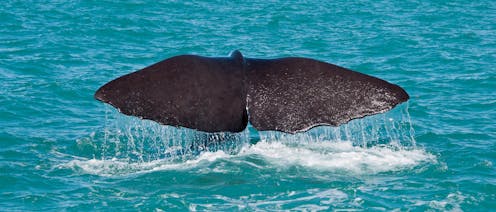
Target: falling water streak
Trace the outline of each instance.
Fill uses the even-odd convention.
[[[183,128],[160,125],[154,122],[133,117],[125,116],[114,111],[111,115],[105,118],[104,140],[99,144],[95,145],[95,151],[99,152],[101,160],[115,160],[131,162],[148,162],[159,159],[178,160],[182,161],[187,160],[200,153],[206,151],[214,152],[219,150],[230,154],[234,154],[239,151],[241,147],[249,142],[250,138],[248,130],[241,133],[205,133]]]
[[[362,138],[361,145],[364,149],[366,147],[366,143],[365,128],[363,128],[364,124],[363,125],[363,120],[361,119],[360,118],[359,122],[362,127],[362,130],[360,131]]]
[[[185,161],[193,158],[202,152],[209,152],[222,151],[228,154],[237,154],[245,146],[250,144],[250,130],[246,130],[240,133],[205,133],[194,130],[161,125],[151,121],[123,115],[106,106],[105,111],[105,129],[103,129],[104,137],[102,143],[94,145],[102,160],[117,160],[129,162],[149,162],[155,160]],[[414,132],[408,109],[408,104],[404,104],[389,112],[351,121],[347,124],[337,127],[316,127],[305,133],[299,133],[295,135],[272,131],[256,132],[260,141],[273,142],[283,142],[293,145],[301,145],[318,142],[350,142],[354,145],[366,148],[378,145],[385,145],[394,148],[415,148]]]
[[[405,110],[404,114],[406,114],[406,120],[408,124],[409,128],[409,132],[410,134],[409,136],[411,140],[413,147],[417,146],[416,145],[416,141],[414,137],[415,133],[411,119],[411,118],[410,114],[408,110],[409,108],[409,102],[406,102],[405,106]]]
[[[334,134],[335,132],[334,139],[334,140],[339,141],[341,138],[340,129],[338,128],[333,128]]]
[[[104,159],[106,154],[106,150],[110,132],[109,133],[109,128],[108,124],[109,120],[108,113],[109,115],[109,107],[107,106],[105,106],[105,120],[104,127],[105,125],[104,132],[104,139],[102,147],[102,158],[100,159]],[[95,159],[95,154],[94,157]]]
[[[386,116],[383,114],[379,115],[381,116],[383,121],[384,125],[383,125],[385,130],[383,131],[386,133],[386,137],[388,138],[392,138],[390,131],[388,127],[388,124]]]
[[[280,142],[282,141],[292,143],[324,142],[351,142],[355,145],[363,148],[378,145],[385,145],[396,149],[415,148],[414,132],[412,127],[407,105],[401,105],[396,109],[384,114],[380,114],[352,121],[339,127],[317,127],[306,133],[302,133],[293,135],[270,131],[263,132],[259,132],[260,139],[264,141],[273,141]]]

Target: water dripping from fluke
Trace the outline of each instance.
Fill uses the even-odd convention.
[[[416,146],[413,129],[408,111],[408,105],[404,104],[387,113],[354,120],[347,124],[337,127],[322,126],[312,129],[305,133],[290,134],[272,131],[263,131],[259,132],[248,126],[247,130],[239,133],[206,133],[184,128],[179,128],[160,125],[154,122],[129,116],[124,116],[107,106],[103,136],[94,139],[94,158],[84,161],[79,159],[70,162],[70,166],[77,167],[87,173],[110,176],[170,169],[177,170],[193,168],[200,166],[209,166],[217,160],[238,161],[254,156],[261,157],[272,165],[281,166],[301,166],[309,168],[354,173],[374,173],[399,170],[413,167],[424,162],[435,161],[435,157]]]

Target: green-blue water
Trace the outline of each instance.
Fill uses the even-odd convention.
[[[238,2],[208,1],[156,3],[143,1],[125,2],[103,1],[22,1],[5,0],[0,8],[0,211],[49,210],[141,210],[146,211],[195,210],[321,210],[344,209],[369,210],[447,210],[488,211],[496,209],[496,22],[496,4],[492,1],[405,1],[389,2],[305,1],[290,3],[283,1]],[[118,114],[116,110],[93,99],[94,90],[113,78],[137,70],[171,56],[182,54],[198,54],[208,56],[226,56],[234,49],[240,49],[245,56],[266,58],[292,56],[315,58],[388,80],[405,88],[412,98],[391,112],[352,122],[339,128],[323,127],[295,136],[250,130],[237,135],[207,135],[189,130],[163,126]]]

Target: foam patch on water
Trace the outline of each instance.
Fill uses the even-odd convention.
[[[220,195],[211,195],[214,199],[221,202],[221,205],[208,203],[202,204],[194,203],[189,206],[190,211],[234,211],[232,210],[241,211],[271,211],[283,208],[290,211],[329,211],[330,209],[328,205],[345,202],[350,197],[344,192],[335,188],[331,189],[309,189],[302,191],[289,191],[265,197],[263,200],[259,198],[264,194],[252,194],[238,198]],[[299,204],[303,202],[307,202],[307,204]]]
[[[178,162],[167,159],[157,160],[146,162],[130,162],[119,160],[120,159],[104,160],[93,159],[87,160],[82,160],[78,159],[70,161],[61,167],[70,168],[76,170],[80,170],[85,173],[109,177],[112,176],[119,176],[133,174],[139,174],[156,171],[165,170],[184,170],[196,167],[201,164],[207,164],[215,161],[220,158],[226,158],[230,156],[222,151],[215,152],[204,152],[196,158],[189,160]]]
[[[254,154],[263,156],[268,161],[274,164],[282,166],[289,166],[293,165],[324,170],[331,170],[351,172],[359,174],[372,174],[381,172],[394,171],[405,169],[412,168],[422,163],[435,161],[436,157],[420,149],[398,149],[388,146],[376,146],[368,148],[353,146],[351,142],[339,141],[341,142],[324,142],[308,143],[303,145],[287,144],[280,142],[271,142],[263,141],[242,150],[241,154],[250,155]]]
[[[433,209],[441,211],[463,211],[461,205],[462,204],[468,200],[465,199],[469,199],[469,201],[476,201],[475,198],[468,196],[464,195],[460,192],[456,192],[454,193],[449,193],[444,199],[440,200],[433,200],[429,201],[421,200],[413,201],[415,202],[414,206],[427,206]]]
[[[243,147],[238,153],[232,154],[228,154],[221,150],[214,152],[205,152],[186,160],[161,159],[148,162],[130,162],[117,159],[105,160],[89,159],[91,160],[75,159],[62,166],[90,174],[105,176],[117,176],[142,173],[165,170],[182,170],[208,167],[208,171],[215,172],[219,167],[209,167],[213,163],[218,160],[224,159],[228,162],[239,163],[239,161],[244,161],[249,157],[256,156],[261,157],[272,165],[284,168],[294,166],[299,166],[310,169],[329,171],[344,172],[352,174],[372,174],[391,171],[396,171],[413,168],[423,163],[435,162],[436,159],[434,155],[428,153],[421,149],[408,149],[396,148],[389,146],[376,146],[368,148],[366,147],[354,146],[351,142],[345,141],[294,143],[290,143],[278,141],[271,142],[267,141],[261,141],[255,144]],[[266,167],[255,164],[252,168],[257,168],[262,169]],[[223,167],[223,170],[228,172],[229,167]]]

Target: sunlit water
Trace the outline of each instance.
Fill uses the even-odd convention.
[[[307,1],[295,3],[277,2],[224,2],[160,3],[137,1],[131,3],[106,1],[40,2],[21,2],[6,0],[0,9],[0,211],[51,210],[133,210],[156,211],[187,210],[328,210],[339,209],[388,211],[393,209],[490,211],[496,209],[496,122],[496,53],[496,4],[490,1],[458,2],[364,2],[360,3]],[[240,49],[246,57],[265,57],[304,56],[330,62],[387,80],[403,87],[411,96],[410,101],[387,113],[356,120],[339,127],[317,127],[308,132],[294,135],[272,132],[258,132],[250,127],[242,133],[207,134],[187,129],[159,125],[153,122],[123,115],[111,107],[93,99],[94,91],[109,80],[178,54],[199,54],[207,56],[225,56],[234,49]]]

